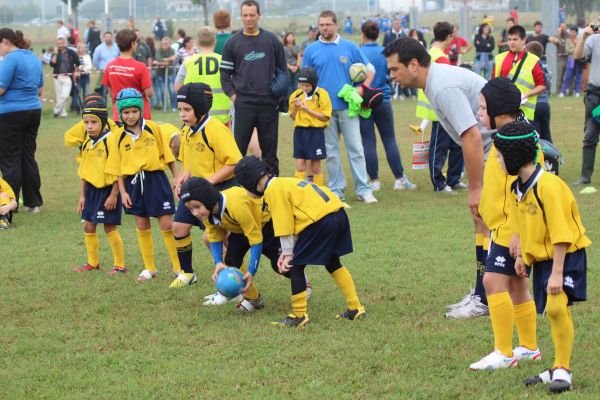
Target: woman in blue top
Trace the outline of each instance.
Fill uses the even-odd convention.
[[[367,170],[372,190],[376,191],[380,190],[381,186],[378,175],[378,162],[375,129],[375,125],[377,126],[391,170],[395,177],[393,190],[416,189],[415,185],[409,181],[404,172],[398,146],[395,135],[393,112],[390,100],[391,92],[387,70],[387,61],[383,53],[383,47],[377,44],[379,33],[379,27],[375,21],[367,21],[362,26],[362,45],[359,50],[368,58],[375,68],[375,78],[370,86],[382,90],[384,97],[383,103],[372,111],[371,117],[367,119],[360,117],[360,128]]]
[[[0,55],[3,59],[0,63],[0,168],[3,177],[13,189],[18,200],[22,188],[23,194],[23,203],[25,211],[39,212],[42,201],[40,190],[41,182],[37,163],[35,159],[36,141],[41,115],[41,103],[39,99],[44,82],[42,64],[36,55],[29,48],[29,42],[23,37],[23,33],[18,30],[16,32],[9,28],[0,28]]]

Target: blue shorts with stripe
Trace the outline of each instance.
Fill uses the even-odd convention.
[[[324,128],[306,127],[295,127],[293,139],[294,141],[294,152],[293,156],[295,159],[314,160],[327,159],[325,144]]]
[[[344,209],[340,209],[327,215],[318,221],[310,225],[299,234],[294,250],[292,263],[295,265],[328,265],[332,259],[340,257],[353,251],[353,247],[349,221]]]
[[[115,209],[109,211],[104,208],[104,204],[112,191],[112,185],[104,188],[98,188],[87,182],[84,194],[85,198],[84,207],[82,213],[82,219],[95,224],[106,224],[121,225],[122,206],[121,197],[117,195],[117,201]]]
[[[565,257],[563,272],[563,290],[568,298],[568,305],[572,305],[575,301],[585,301],[587,298],[587,258],[585,249],[581,249],[571,253],[567,253]],[[533,268],[533,293],[537,312],[542,314],[546,308],[547,294],[547,287],[548,281],[552,272],[552,267],[553,259],[534,263]]]
[[[196,226],[200,228],[201,230],[205,230],[205,227],[201,220],[193,216],[190,210],[185,206],[184,202],[179,201],[176,212],[174,218],[174,222],[182,223]],[[236,186],[239,186],[237,181],[234,177],[228,180],[214,185],[217,190],[220,191]]]
[[[491,242],[487,257],[485,261],[485,272],[491,272],[511,276],[517,276],[515,268],[515,259],[510,255],[509,248],[500,245],[492,241]]]
[[[142,171],[135,175],[125,178],[125,187],[132,203],[132,208],[125,208],[125,213],[128,214],[146,218],[153,217],[159,217],[163,215],[172,215],[175,211],[175,204],[173,194],[170,183],[164,171]]]

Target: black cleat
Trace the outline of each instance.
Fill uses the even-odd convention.
[[[303,327],[307,325],[309,321],[308,315],[306,313],[303,317],[298,317],[291,313],[286,316],[283,320],[277,321],[272,321],[272,325],[283,327],[293,327],[291,328]]]
[[[360,307],[354,310],[347,310],[341,314],[336,315],[336,319],[340,320],[341,319],[355,320],[360,319],[366,317],[366,312],[364,306],[360,306]]]

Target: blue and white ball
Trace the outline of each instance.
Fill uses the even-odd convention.
[[[349,68],[349,76],[353,83],[358,83],[362,82],[366,79],[367,75],[367,68],[365,64],[361,63],[353,63]]]
[[[243,275],[241,271],[237,268],[231,267],[227,267],[219,272],[216,279],[216,288],[219,293],[228,298],[232,298],[237,296],[241,294],[242,290],[245,286],[245,282],[243,279]]]

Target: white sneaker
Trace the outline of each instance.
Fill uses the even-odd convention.
[[[578,91],[575,95],[576,98],[579,98],[580,97],[580,93]]]
[[[541,361],[541,353],[539,349],[531,350],[522,346],[518,346],[513,349],[513,357],[520,361],[524,360],[537,361]]]
[[[378,202],[378,201],[372,193],[368,193],[362,196],[359,196],[359,198],[363,203],[368,204],[373,204]]]
[[[373,191],[380,191],[381,189],[381,185],[380,181],[376,180],[372,181],[371,181],[369,185]]]
[[[470,370],[483,370],[490,371],[500,369],[504,369],[513,367],[517,365],[518,361],[515,357],[507,357],[503,355],[500,351],[496,350],[495,351],[484,357],[481,360],[470,365]]]
[[[152,272],[148,270],[143,270],[139,275],[137,279],[140,282],[144,282],[149,281],[156,277],[157,276],[157,272]]]
[[[206,306],[221,305],[225,304],[229,302],[240,302],[243,300],[243,296],[239,295],[235,297],[230,299],[223,295],[218,292],[214,292],[216,293],[205,296],[203,300],[204,300],[202,304]]]
[[[461,182],[458,183],[451,188],[454,190],[464,190],[468,189],[468,187],[465,183]]]
[[[261,309],[264,308],[264,297],[260,294],[258,299],[254,300],[245,299],[235,306],[238,311],[248,312],[246,313],[251,313]]]
[[[558,96],[560,98],[564,98],[564,93],[562,92],[560,92]]]
[[[476,318],[476,317],[489,315],[489,311],[488,306],[480,302],[480,296],[472,296],[471,301],[462,307],[452,310],[446,313],[446,318],[455,319],[465,319]]]
[[[443,189],[437,192],[438,193],[448,194],[453,195],[457,193],[449,186],[447,184]]]
[[[450,311],[454,309],[460,308],[467,304],[467,303],[471,302],[472,298],[474,295],[474,289],[471,289],[470,292],[463,297],[460,302],[453,304],[451,304],[446,306],[447,311]]]
[[[404,176],[401,178],[396,179],[393,188],[394,191],[398,191],[406,189],[411,190],[415,190],[417,186],[408,180],[407,176]]]

